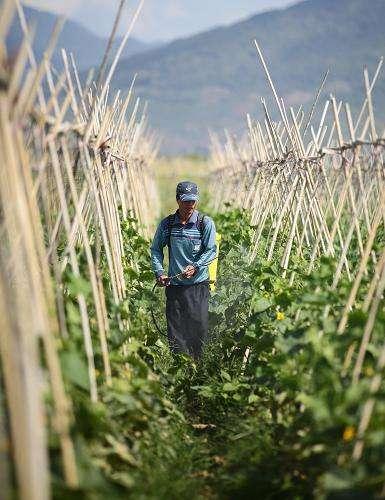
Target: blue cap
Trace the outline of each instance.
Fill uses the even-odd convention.
[[[195,183],[187,181],[185,181],[178,184],[176,190],[176,197],[182,201],[198,201],[199,199],[199,192],[198,187]]]

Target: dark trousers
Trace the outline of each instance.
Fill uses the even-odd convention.
[[[166,311],[168,330],[168,337],[170,348],[174,353],[185,353],[191,355],[196,359],[200,357],[202,353],[203,347],[208,338],[208,317],[209,285],[206,281],[198,284],[181,286],[170,286],[166,288]]]

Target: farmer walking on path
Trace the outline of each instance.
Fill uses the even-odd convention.
[[[216,257],[216,230],[213,220],[207,216],[200,214],[196,209],[199,198],[198,186],[194,183],[186,181],[178,184],[176,191],[176,199],[179,208],[176,212],[162,220],[157,229],[151,249],[152,266],[159,286],[166,287],[166,311],[168,330],[168,339],[171,350],[175,353],[187,353],[196,359],[201,356],[203,347],[208,337],[209,265]],[[168,276],[164,269],[164,249],[167,245],[169,257]]]

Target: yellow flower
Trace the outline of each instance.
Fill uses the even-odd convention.
[[[356,431],[354,427],[352,426],[347,426],[344,431],[343,434],[343,439],[345,442],[349,442],[350,441],[355,437],[356,433]]]
[[[278,311],[276,317],[277,320],[280,321],[284,320],[285,318],[285,314],[282,312]]]

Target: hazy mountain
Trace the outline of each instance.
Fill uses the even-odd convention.
[[[338,97],[348,100],[355,106],[363,97],[363,83],[362,70],[365,63],[372,72],[380,56],[385,55],[385,0],[313,0],[307,0],[286,9],[260,14],[233,25],[216,29],[188,38],[178,40],[160,48],[143,53],[122,61],[118,68],[114,84],[118,88],[126,88],[134,73],[138,73],[137,93],[149,101],[150,122],[164,137],[164,151],[169,153],[199,151],[206,150],[208,143],[207,129],[239,131],[243,128],[246,111],[257,117],[260,112],[259,96],[270,96],[252,41],[256,38],[262,46],[272,74],[281,95],[292,105],[310,104],[324,72],[329,66],[331,70],[326,92],[335,92]],[[385,98],[384,85],[380,83],[376,101],[378,110],[385,112]]]
[[[138,34],[139,38],[146,40],[160,39],[169,41],[173,39],[184,37],[221,25],[232,23],[262,11],[286,5],[293,0],[179,0],[146,0],[140,16],[137,21],[134,32]],[[88,0],[86,1],[76,1],[76,8],[73,1],[68,3],[73,5],[71,12],[74,19],[80,22],[99,35],[103,34],[107,37],[111,28],[112,20],[117,10],[119,2],[118,0]],[[132,1],[125,4],[121,26],[126,26],[137,6],[137,2]],[[43,0],[27,0],[31,3]],[[52,9],[56,8],[53,4]]]
[[[76,22],[71,20],[67,20],[60,35],[55,53],[53,59],[55,66],[61,63],[60,48],[65,47],[68,53],[73,52],[75,56],[79,69],[87,69],[93,66],[100,64],[107,44],[107,39],[99,37]],[[27,7],[24,7],[25,16],[29,25],[36,25],[36,34],[34,44],[34,51],[37,59],[41,59],[48,42],[57,18],[54,14]],[[22,38],[22,34],[19,21],[16,15],[7,40],[7,46],[10,53],[16,52]],[[130,39],[127,43],[123,56],[127,58],[134,54],[153,48],[153,45],[147,44],[136,39]],[[114,43],[116,48],[119,40]]]

